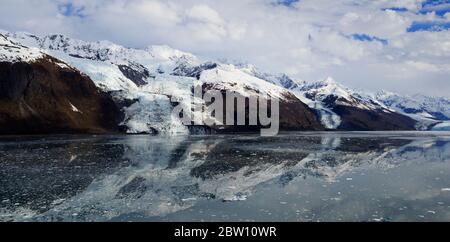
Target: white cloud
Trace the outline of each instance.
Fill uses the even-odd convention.
[[[38,34],[59,32],[89,40],[107,39],[127,46],[142,47],[153,44],[165,44],[212,59],[225,58],[253,63],[262,68],[272,72],[285,72],[299,79],[313,80],[332,76],[348,85],[360,88],[383,89],[405,92],[424,92],[443,95],[450,93],[449,77],[450,49],[450,31],[407,33],[407,29],[415,21],[449,21],[449,14],[441,17],[431,13],[420,15],[416,13],[421,5],[421,0],[342,0],[338,1],[324,0],[301,0],[290,7],[273,5],[273,0],[114,0],[1,0],[0,17],[0,28],[12,31],[22,31],[37,32]],[[85,16],[63,16],[58,7],[69,2]],[[387,44],[380,41],[363,41],[352,38],[353,33],[386,40]],[[410,11],[393,11],[388,8],[406,8]]]
[[[203,4],[201,5],[196,5],[191,8],[187,11],[187,15],[190,19],[195,20],[202,22],[214,24],[219,25],[223,25],[224,21],[216,11],[208,6]]]
[[[408,27],[411,25],[412,21],[405,16],[403,16],[394,11],[389,10],[381,11],[378,9],[367,12],[362,12],[358,14],[353,12],[345,14],[341,20],[340,20],[338,28],[344,32],[349,34],[354,33],[365,33],[382,38],[391,38],[405,33]]]

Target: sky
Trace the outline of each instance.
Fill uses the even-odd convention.
[[[72,37],[90,41],[107,40],[129,47],[142,48],[151,45],[166,45],[210,59],[225,59],[253,64],[266,72],[285,73],[298,80],[314,81],[331,77],[344,84],[353,88],[375,91],[382,89],[407,94],[420,93],[450,97],[450,0],[261,0],[0,0],[0,28],[9,31],[23,31],[39,34],[61,33]]]

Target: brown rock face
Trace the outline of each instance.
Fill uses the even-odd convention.
[[[314,111],[292,94],[287,92],[285,95],[285,101],[280,102],[280,125],[282,130],[295,131],[320,131],[325,129],[318,119]]]
[[[287,91],[279,102],[279,131],[322,131],[326,129],[324,127],[320,122],[314,111],[292,94]],[[224,104],[223,110],[224,109],[223,117],[226,118],[229,114],[235,117],[234,126],[218,126],[210,127],[217,133],[230,133],[251,132],[249,133],[259,132],[261,128],[269,128],[261,125],[258,118],[258,125],[249,125],[249,111],[250,113],[249,99],[238,94],[236,96],[245,99],[245,121],[246,125],[237,125],[237,107],[234,108],[234,114],[229,111],[225,105],[227,101],[226,91],[209,84],[204,84],[203,91],[214,90],[222,92]],[[271,104],[266,99],[262,98],[258,101],[268,102],[268,112],[271,113]],[[259,116],[259,108],[256,111]]]
[[[109,95],[101,92],[95,85],[90,78],[82,74],[77,70],[65,65],[53,57],[47,56],[31,63],[23,62],[12,63],[8,62],[0,62],[0,134],[45,134],[68,133],[105,133],[118,131],[118,124],[123,118],[121,113]]]
[[[354,131],[384,131],[407,130],[415,130],[416,121],[406,116],[397,113],[389,112],[377,111],[373,111],[365,110],[354,107],[351,107],[339,105],[332,109],[340,116],[342,120],[342,124],[338,128],[339,130]]]

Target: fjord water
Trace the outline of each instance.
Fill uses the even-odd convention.
[[[0,139],[0,221],[450,221],[450,132],[388,132],[360,133],[287,133],[274,137],[262,137],[249,135],[153,137],[149,136],[98,136],[4,137]]]

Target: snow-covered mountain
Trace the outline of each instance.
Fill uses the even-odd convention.
[[[450,130],[450,99],[441,97],[431,97],[418,94],[411,96],[404,96],[394,93],[385,91],[381,91],[376,96],[376,98],[397,112],[402,113],[419,121],[417,128],[420,130],[427,130],[431,129],[436,130]]]
[[[339,129],[344,130],[403,130],[414,129],[414,121],[408,117],[398,113],[372,95],[361,91],[356,91],[344,86],[340,84],[330,77],[324,80],[312,82],[301,81],[297,81],[284,74],[276,74],[264,73],[254,66],[250,64],[237,64],[238,67],[245,72],[279,86],[286,88],[304,103],[314,110],[318,118],[324,127],[331,130]]]
[[[378,100],[368,93],[353,90],[340,84],[330,77],[322,81],[297,83],[298,87],[292,88],[291,91],[297,95],[301,100],[316,110],[323,124],[330,129],[353,130],[409,130],[414,129],[415,121],[412,119],[395,111]]]
[[[338,105],[356,107],[365,110],[380,111],[388,113],[398,113],[410,117],[418,122],[416,126],[417,130],[448,130],[450,118],[450,98],[427,96],[419,94],[411,96],[398,94],[386,91],[380,91],[374,94],[369,92],[353,90],[339,83],[330,77],[323,80],[313,82],[297,81],[284,74],[280,74],[276,75],[268,73],[263,73],[254,66],[250,64],[236,64],[242,70],[274,84],[288,89],[295,94],[306,104],[317,111],[323,125],[329,129],[337,129],[342,123],[341,117],[332,110],[334,106]]]
[[[178,117],[173,117],[172,111],[175,103],[180,103],[187,110],[191,111],[190,105],[194,83],[198,83],[211,89],[233,91],[245,97],[252,95],[267,96],[279,98],[281,107],[289,105],[296,108],[298,112],[292,112],[287,108],[281,108],[281,125],[288,129],[303,130],[319,130],[324,129],[315,118],[314,112],[284,88],[257,77],[232,64],[207,61],[203,61],[191,54],[176,50],[166,46],[151,46],[145,49],[136,49],[123,47],[106,41],[96,42],[87,42],[73,39],[60,35],[52,35],[41,37],[25,33],[4,33],[22,44],[45,50],[49,54],[63,60],[86,74],[104,91],[110,93],[121,106],[125,114],[125,120],[121,123],[129,133],[163,133],[167,134],[188,133],[188,127],[182,125]],[[197,100],[199,105],[203,100]]]
[[[330,77],[324,80],[312,83],[303,83],[303,85],[298,88],[297,87],[298,91],[302,92],[305,97],[313,101],[320,102],[324,103],[326,106],[339,105],[355,107],[362,109],[371,110],[382,110],[387,112],[392,111],[377,100],[375,100],[364,94],[359,93],[344,86],[335,81],[333,78]]]
[[[10,39],[3,35],[0,35],[0,61],[5,62],[17,62],[22,61],[29,62],[43,57],[43,53],[37,48],[30,48],[22,45]]]
[[[193,129],[182,124],[179,118],[173,115],[174,106],[179,104],[191,113],[200,111],[191,108],[194,84],[210,89],[222,91],[233,91],[244,97],[255,95],[276,97],[280,99],[280,119],[282,129],[291,130],[401,130],[445,128],[450,115],[450,100],[422,96],[418,97],[405,97],[395,94],[381,93],[374,95],[348,88],[329,78],[322,81],[308,82],[295,80],[284,74],[275,74],[267,73],[250,64],[230,63],[226,61],[217,61],[205,60],[194,55],[165,46],[152,46],[142,49],[129,48],[106,41],[90,42],[74,39],[61,35],[38,36],[27,33],[12,33],[1,31],[3,37],[0,39],[3,50],[0,55],[3,61],[10,62],[19,61],[32,62],[45,54],[56,58],[66,65],[75,68],[90,77],[96,86],[111,96],[124,114],[124,119],[120,124],[127,133],[157,133],[170,134],[189,133]],[[10,42],[20,46],[18,49],[8,47]],[[203,105],[203,100],[195,100],[194,105]]]
[[[150,133],[154,132],[169,133],[188,133],[187,128],[174,120],[171,116],[173,106],[169,95],[190,96],[190,90],[185,88],[193,80],[184,80],[186,85],[180,80],[166,78],[178,63],[194,65],[199,61],[192,55],[163,46],[153,46],[143,50],[127,48],[106,41],[88,42],[72,39],[62,35],[52,35],[41,37],[26,33],[6,33],[7,36],[25,45],[43,49],[49,54],[67,62],[89,76],[94,82],[99,87],[104,91],[112,94],[118,103],[128,103],[122,107],[125,113],[125,118],[122,124],[129,133]],[[181,93],[173,93],[174,89]],[[151,81],[152,86],[146,86]]]
[[[111,98],[96,87],[89,77],[60,60],[48,55],[41,49],[25,46],[0,34],[0,134],[84,133],[103,133],[118,132],[117,124],[122,118],[122,114]]]

